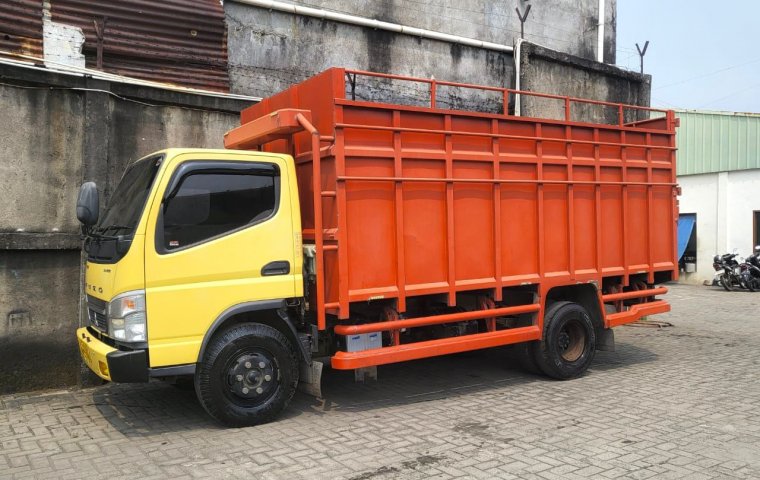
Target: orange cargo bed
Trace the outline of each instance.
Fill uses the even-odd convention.
[[[648,285],[677,278],[676,237],[675,118],[673,112],[499,88],[472,86],[333,68],[243,111],[242,126],[226,138],[228,148],[250,148],[258,144],[268,151],[291,152],[296,159],[304,242],[317,244],[319,328],[324,328],[327,313],[348,320],[352,303],[395,299],[397,312],[404,314],[408,297],[443,293],[453,307],[459,291],[486,290],[499,303],[504,287],[537,284],[541,293],[554,286],[591,282],[601,288],[605,278],[616,277],[621,288],[630,286],[632,276]],[[408,106],[353,100],[350,89],[358,76],[424,84],[431,94],[428,106]],[[503,98],[503,108],[498,114],[436,108],[437,89],[444,87],[481,90]],[[565,118],[555,119],[509,116],[509,100],[521,101],[517,95],[531,95],[564,103]],[[610,125],[572,120],[576,105],[617,111],[617,123]],[[630,311],[619,311],[605,322],[608,327],[669,308],[662,301]],[[313,153],[318,149],[320,161],[314,166]],[[615,301],[615,289],[603,300]]]

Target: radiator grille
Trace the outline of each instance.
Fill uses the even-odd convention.
[[[102,332],[107,334],[107,314],[106,316],[107,303],[104,301],[88,295],[87,298],[88,312],[88,316],[90,324]]]

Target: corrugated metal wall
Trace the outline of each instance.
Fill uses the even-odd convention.
[[[42,0],[0,0],[0,51],[42,57],[43,39],[42,14]],[[11,56],[11,58],[20,58]]]
[[[94,22],[105,21],[103,40],[103,70],[114,73],[149,80],[173,83],[190,87],[222,91],[229,91],[229,80],[227,66],[227,38],[224,12],[219,0],[51,0],[52,21],[76,26],[82,29],[86,37],[84,48],[88,67],[97,67],[97,49],[98,41]]]
[[[680,111],[676,113],[682,124],[677,131],[677,175],[686,175],[760,168],[760,114]]]

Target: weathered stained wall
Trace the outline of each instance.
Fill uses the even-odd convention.
[[[336,66],[389,73],[489,85],[507,86],[512,82],[513,58],[510,54],[462,46],[313,18],[257,8],[229,1],[224,5],[228,20],[231,92],[266,97],[282,90],[328,68]],[[364,95],[369,98],[395,99],[409,104],[423,97],[422,90],[405,90],[382,83]]]
[[[25,89],[0,85],[0,105],[5,121],[0,122],[0,141],[3,147],[3,158],[0,164],[0,191],[4,192],[5,201],[0,213],[0,232],[14,232],[18,230],[40,232],[76,232],[75,205],[69,200],[75,196],[81,174],[84,127],[82,121],[69,121],[82,117],[85,109],[82,92],[70,91],[52,91],[34,88]]]
[[[106,162],[108,166],[108,182],[102,186],[107,196],[115,187],[129,163],[162,148],[173,147],[190,147],[223,148],[223,136],[225,132],[239,125],[239,118],[236,113],[230,112],[193,110],[177,106],[166,105],[159,107],[153,107],[110,99],[110,115]],[[240,101],[240,106],[249,105]]]
[[[513,0],[341,0],[288,0],[290,3],[340,12],[501,44],[512,45],[520,35],[520,23],[515,9],[519,8],[522,13],[531,5],[525,26],[525,39],[555,50],[591,59],[596,59],[598,12],[598,0],[543,0],[537,1]],[[608,63],[615,63],[616,37],[616,0],[606,0],[605,11],[605,35],[604,60]]]
[[[77,324],[80,270],[80,252],[75,250],[0,250],[0,393],[37,389],[46,389],[76,384],[79,373],[79,354],[73,332]]]
[[[631,105],[650,106],[651,76],[620,69],[616,67],[565,54],[527,43],[523,43],[521,47],[520,89],[524,90]],[[563,119],[565,114],[564,101],[527,96],[521,96],[522,115],[559,119]],[[618,123],[618,110],[614,107],[593,106],[588,104],[572,103],[571,109],[573,121],[581,121],[614,124]],[[648,118],[649,113],[626,109],[624,113],[626,122]]]
[[[233,1],[225,2],[228,31],[229,68],[232,92],[261,96],[268,96],[323,70],[334,66],[389,73],[495,86],[511,86],[513,78],[513,56],[509,53],[464,47],[448,43],[255,7]],[[432,2],[389,0],[323,0],[319,1],[295,1],[291,3],[315,7],[512,46],[521,32],[515,8],[525,9],[529,3],[521,1],[473,0]],[[548,0],[533,3],[525,28],[525,39],[567,53],[591,59],[595,58],[598,15],[598,0]],[[613,63],[615,59],[616,1],[608,0],[606,4],[605,61]],[[409,98],[422,96],[412,91],[403,93]],[[396,94],[397,88],[384,88]]]
[[[221,147],[224,132],[238,124],[238,111],[250,103],[97,81],[4,65],[0,65],[0,110],[5,120],[0,123],[0,143],[3,153],[0,159],[0,187],[4,201],[0,213],[0,393],[34,389],[44,389],[76,384],[80,373],[80,362],[74,331],[78,327],[81,277],[78,225],[75,215],[75,202],[79,185],[85,180],[95,180],[105,198],[113,190],[128,162],[165,147]]]

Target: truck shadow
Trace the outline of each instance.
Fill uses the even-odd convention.
[[[507,348],[499,348],[379,367],[377,381],[355,383],[353,371],[339,371],[326,368],[323,375],[322,390],[324,396],[321,400],[298,391],[279,422],[305,415],[328,415],[332,412],[368,411],[389,406],[407,405],[480,392],[497,392],[505,388],[533,383],[553,383],[553,380],[527,373],[517,367]],[[179,389],[159,381],[147,384],[127,385],[112,384],[96,389],[93,393],[93,402],[105,420],[126,437],[142,437],[200,429],[217,430],[224,428],[211,419],[197,401],[194,391]],[[657,355],[639,346],[618,343],[616,353],[598,352],[588,375],[603,374],[656,360]]]

